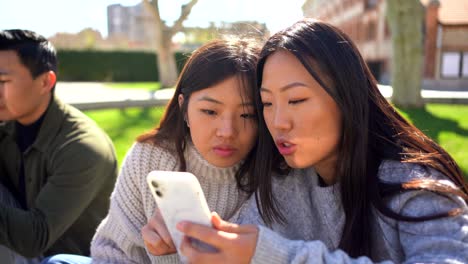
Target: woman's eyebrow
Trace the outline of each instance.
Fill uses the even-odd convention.
[[[220,101],[215,99],[208,96],[204,96],[200,98],[196,101],[206,101],[218,104],[222,104],[224,103]]]
[[[224,103],[211,97],[207,96],[204,96],[200,98],[196,101],[205,101],[221,105],[224,105]],[[243,102],[238,105],[240,106],[252,106],[255,104],[252,102]]]
[[[280,88],[280,92],[283,92],[289,89],[297,87],[307,87],[307,85],[301,82],[295,82],[288,84]],[[261,86],[260,91],[263,92],[271,93],[272,92],[268,89],[264,87],[262,87]]]

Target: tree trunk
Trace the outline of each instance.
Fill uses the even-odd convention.
[[[162,87],[173,87],[177,81],[178,75],[174,53],[172,49],[172,37],[183,29],[183,23],[188,17],[193,7],[199,0],[190,0],[190,2],[181,6],[181,13],[179,18],[174,23],[173,27],[168,27],[161,18],[159,10],[159,0],[144,0],[143,3],[146,9],[153,15],[155,22],[155,34],[157,58],[156,62],[158,66],[159,74],[159,78]]]
[[[423,53],[423,34],[424,9],[419,0],[387,0],[387,18],[391,32],[392,38],[392,49],[393,53],[392,60],[392,85],[393,89],[392,102],[400,107],[419,108],[424,106],[424,102],[421,96],[421,88]]]
[[[159,74],[159,79],[161,83],[161,87],[165,88],[174,86],[176,82],[178,77],[176,64],[173,50],[172,49],[172,42],[170,34],[167,32],[163,32],[161,38],[157,39],[158,43],[157,52],[157,62]]]

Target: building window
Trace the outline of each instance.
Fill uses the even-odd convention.
[[[375,39],[376,39],[376,25],[375,21],[369,21],[367,25],[367,32],[366,41],[371,41]]]
[[[387,37],[391,37],[391,34],[390,27],[387,21],[385,21],[384,24],[384,36]]]
[[[358,20],[357,23],[357,31],[356,29],[357,35],[357,40],[360,42],[364,42],[365,40],[365,30],[362,29],[365,28],[365,23],[362,21]]]
[[[441,69],[441,78],[468,78],[468,52],[457,52],[452,51],[448,52],[442,52]]]
[[[379,1],[380,0],[366,0],[365,3],[365,9],[371,9],[376,7]]]
[[[462,69],[462,77],[464,78],[468,78],[468,52],[464,52],[463,54]]]

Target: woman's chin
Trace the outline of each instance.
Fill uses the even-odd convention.
[[[214,166],[220,168],[228,168],[236,165],[241,161],[239,160],[226,159],[222,159],[216,158],[218,159],[207,159],[208,163],[209,163]]]
[[[292,158],[293,157],[289,158],[285,157],[285,160],[289,167],[296,169],[301,169],[306,168],[310,166],[311,165],[304,162],[300,162],[302,161]]]

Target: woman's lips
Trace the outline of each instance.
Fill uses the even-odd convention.
[[[284,140],[277,140],[276,143],[276,145],[281,155],[290,155],[294,153],[296,149],[296,145]]]
[[[233,155],[233,154],[236,150],[234,148],[230,147],[214,147],[213,150],[216,154],[222,157],[228,157]]]

